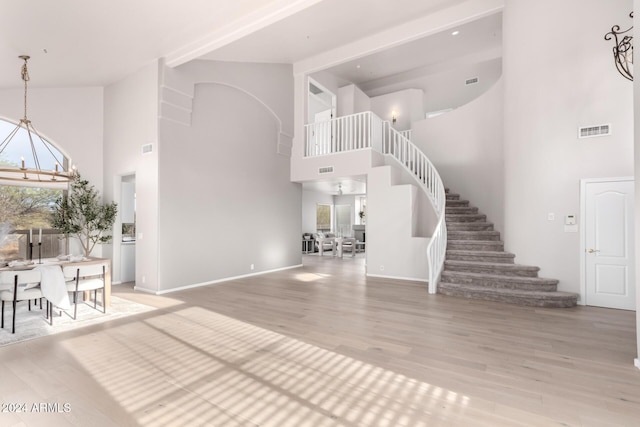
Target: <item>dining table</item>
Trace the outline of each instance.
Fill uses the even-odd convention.
[[[68,294],[66,281],[62,271],[62,267],[71,266],[79,266],[97,264],[106,264],[105,275],[105,285],[104,302],[105,308],[110,306],[111,280],[111,260],[107,258],[85,257],[77,261],[71,257],[62,257],[60,258],[49,258],[24,262],[20,262],[0,268],[0,271],[12,271],[36,269],[41,271],[41,281],[40,285],[44,297],[55,306],[61,309],[67,309],[71,306]],[[85,299],[89,297],[89,290],[85,294]]]

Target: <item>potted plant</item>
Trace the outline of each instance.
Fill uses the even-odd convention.
[[[71,183],[68,195],[62,197],[57,200],[53,208],[51,222],[52,226],[67,236],[72,236],[78,238],[87,257],[89,256],[97,243],[109,243],[112,238],[111,234],[104,234],[112,229],[117,213],[117,206],[115,202],[101,203],[98,191],[86,180],[81,178],[80,174],[77,174]]]

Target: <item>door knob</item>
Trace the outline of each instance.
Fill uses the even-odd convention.
[[[589,253],[601,252],[600,251],[600,250],[589,249],[588,252]]]

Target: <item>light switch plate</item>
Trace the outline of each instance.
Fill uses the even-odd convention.
[[[565,225],[576,225],[576,218],[575,214],[567,214],[565,218]]]

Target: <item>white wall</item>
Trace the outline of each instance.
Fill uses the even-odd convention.
[[[450,108],[457,108],[466,104],[472,101],[490,89],[500,78],[502,74],[502,59],[501,57],[468,66],[429,76],[425,80],[428,87],[425,93],[424,102],[424,109],[426,113],[430,112],[439,111]],[[466,79],[478,77],[478,83],[470,85],[465,84]]]
[[[400,184],[398,167],[382,166],[371,170],[368,176],[367,185],[367,208],[368,214],[366,226],[366,253],[367,275],[426,281],[428,277],[428,265],[425,254],[429,239],[422,237],[414,237],[413,226],[413,214],[419,188],[413,185]]]
[[[315,233],[317,223],[316,219],[317,209],[316,210],[318,204],[333,205],[333,195],[315,191],[303,190],[302,193],[302,233]]]
[[[88,180],[102,195],[103,187],[103,166],[101,153],[103,148],[103,89],[99,87],[86,87],[84,88],[59,88],[53,89],[29,88],[27,115],[38,133],[65,153],[77,167],[83,178]],[[23,116],[24,91],[15,89],[0,91],[0,117],[14,123],[18,122]],[[70,252],[82,253],[79,243],[71,240]],[[102,256],[103,252],[101,245],[97,245],[91,255]],[[20,76],[16,67],[16,80]],[[7,135],[1,135],[0,140],[4,140]]]
[[[166,74],[163,86],[169,85],[175,91],[195,86],[190,121],[162,119],[160,123],[160,190],[159,208],[161,229],[159,263],[161,292],[249,274],[301,265],[301,185],[289,182],[289,157],[278,154],[278,139],[282,129],[292,129],[292,112],[293,80],[290,67],[283,65],[224,63],[197,60]]]
[[[338,116],[345,116],[367,111],[371,111],[371,100],[360,88],[353,84],[351,84],[339,88],[337,97],[338,99]]]
[[[105,88],[104,114],[105,120],[104,174],[105,186],[105,200],[120,202],[122,176],[135,174],[136,182],[136,229],[138,236],[135,247],[136,253],[136,288],[154,292],[158,290],[158,236],[159,232],[158,215],[158,127],[158,94],[159,66],[157,62],[153,62],[137,72],[120,81]],[[114,229],[114,243],[111,248],[113,256],[113,281],[120,281],[121,220],[119,214]],[[153,143],[153,151],[149,154],[142,154],[142,145]]]
[[[365,94],[361,89],[354,85],[354,95],[353,93],[354,99],[353,109],[354,114],[367,111],[371,111],[371,101],[370,97]]]
[[[635,171],[640,170],[640,130],[640,100],[640,80],[636,79],[633,84],[634,90],[634,149],[634,159]],[[635,251],[636,257],[636,266],[640,265],[640,233],[640,174],[635,174],[635,237],[636,247]],[[640,369],[640,291],[640,274],[636,274],[635,282],[637,303],[636,304],[636,331],[637,337],[636,341],[637,347],[637,357],[635,360],[635,366]],[[638,28],[640,24],[640,14],[634,14],[634,27]],[[633,4],[634,10],[640,10],[640,0],[634,0]]]
[[[625,24],[633,5],[631,0],[615,0],[604,2],[596,0],[568,0],[561,2],[546,0],[531,2],[506,0],[504,15],[504,58],[505,218],[504,237],[506,250],[516,253],[518,263],[540,265],[540,276],[560,279],[559,290],[580,292],[579,233],[564,233],[563,218],[566,214],[579,214],[579,179],[633,175],[633,114],[632,83],[621,77],[615,69],[611,55],[612,44],[603,40],[604,34],[615,24]],[[608,137],[577,139],[577,127],[610,123],[614,134]],[[547,213],[555,213],[556,221],[547,221]]]
[[[435,166],[444,183],[452,192],[461,194],[461,199],[467,199],[483,213],[487,214],[487,221],[493,222],[497,231],[503,231],[504,219],[503,111],[503,93],[502,82],[498,82],[486,93],[472,102],[453,111],[430,119],[424,119],[413,124],[413,141],[427,156]]]
[[[379,117],[384,120],[391,121],[392,117],[391,115],[392,111],[396,111],[397,115],[397,120],[393,127],[399,131],[411,129],[413,122],[423,119],[425,116],[423,106],[423,94],[422,90],[416,89],[408,89],[370,98],[371,106],[371,110]]]

